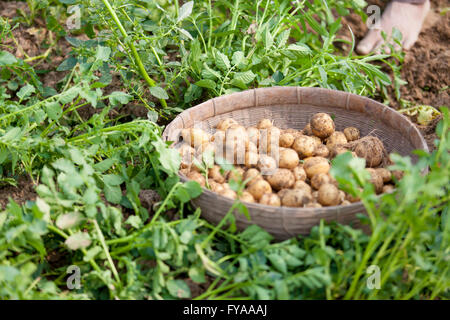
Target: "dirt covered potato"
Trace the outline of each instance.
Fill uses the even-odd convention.
[[[212,179],[216,182],[221,184],[225,182],[226,180],[225,176],[221,173],[221,169],[219,165],[215,165],[211,168],[209,168],[208,173],[208,177]]]
[[[254,203],[255,201],[254,196],[253,198],[252,194],[247,191],[243,191],[240,197],[239,198],[240,200],[245,202]]]
[[[312,198],[311,194],[306,191],[302,189],[287,189],[283,194],[281,200],[281,202],[282,206],[293,207],[301,207],[308,203],[312,200]]]
[[[236,192],[228,188],[223,188],[225,189],[221,190],[219,194],[223,196],[234,200],[235,198],[236,200],[237,196]]]
[[[313,175],[311,179],[310,178],[311,185],[314,189],[318,190],[323,184],[334,184],[335,182],[333,178],[331,177],[329,173],[319,173],[314,175]]]
[[[378,168],[374,170],[376,171],[378,175],[382,177],[383,183],[386,183],[391,181],[391,173],[388,169],[382,168]]]
[[[263,175],[267,174],[271,174],[277,167],[277,163],[275,159],[267,155],[261,154],[259,158],[257,166]]]
[[[292,148],[298,153],[301,158],[309,157],[313,155],[316,147],[316,141],[311,137],[304,135],[302,135],[295,139]]]
[[[353,127],[348,127],[344,129],[343,132],[347,140],[350,141],[358,140],[360,137],[360,132],[357,128]]]
[[[272,175],[268,175],[266,179],[274,190],[280,190],[286,188],[290,188],[294,185],[295,181],[295,179],[293,173],[288,169],[282,168],[278,168]]]
[[[299,157],[297,153],[297,152],[292,149],[286,148],[288,149],[284,149],[279,152],[279,167],[282,168],[293,169],[298,166],[299,162]]]
[[[190,171],[186,176],[188,179],[193,180],[197,182],[203,187],[205,187],[206,183],[205,177],[200,173],[196,171]]]
[[[259,129],[266,129],[272,127],[273,125],[272,121],[269,119],[262,119],[258,122],[257,127]]]
[[[330,151],[329,150],[325,145],[321,144],[319,146],[318,144],[314,150],[313,156],[317,156],[321,157],[326,158],[330,155]]]
[[[327,159],[326,158],[318,157],[312,157],[306,160],[305,161],[303,167],[306,173],[308,178],[312,178],[315,174],[322,173],[328,173],[330,169],[330,165]]]
[[[189,144],[185,143],[184,143],[177,149],[180,154],[181,158],[181,168],[188,168],[192,163],[193,159],[195,155],[195,149],[190,146]]]
[[[258,170],[254,168],[250,168],[245,172],[243,177],[245,182],[246,181],[248,180],[247,184],[250,184],[255,181],[263,179],[262,175],[261,174]]]
[[[343,145],[347,143],[347,139],[344,133],[339,131],[335,131],[327,138],[326,143],[326,147],[329,149],[331,149],[336,146]]]
[[[227,118],[220,121],[219,122],[216,126],[216,129],[224,131],[228,129],[229,127],[233,125],[238,124],[235,119],[229,118]]]
[[[360,139],[349,143],[344,146],[350,147],[350,149],[356,153],[358,157],[365,158],[367,167],[373,167],[371,168],[379,166],[382,162],[386,153],[384,146],[380,139],[376,137],[372,136],[367,136]]]
[[[201,145],[210,141],[210,135],[206,132],[199,128],[189,128],[187,129],[182,129],[181,131],[181,135],[184,141],[191,146],[195,148],[196,148]]]
[[[263,180],[257,180],[249,185],[247,189],[248,192],[251,193],[254,198],[254,199],[258,200],[266,193],[272,193],[272,189],[270,185],[267,181]]]
[[[300,180],[299,180],[295,182],[293,186],[293,189],[302,189],[310,193],[312,192],[311,186],[304,181]]]
[[[296,181],[300,181],[299,180],[305,181],[307,177],[306,173],[303,167],[303,165],[295,167],[292,171],[294,175]]]
[[[312,133],[316,136],[322,139],[324,139],[330,136],[335,130],[335,125],[333,120],[328,114],[324,113],[317,113],[311,118],[310,122],[309,122]]]
[[[371,183],[374,185],[375,190],[377,194],[381,193],[383,188],[383,180],[382,176],[380,176],[376,170],[372,168],[367,168],[366,170],[369,172],[371,177],[370,182]]]
[[[277,194],[271,193],[266,193],[264,194],[263,194],[259,201],[260,204],[268,205],[273,206],[277,206],[277,207],[281,206],[281,202],[280,198]]]
[[[335,185],[331,184],[324,184],[319,188],[318,193],[318,201],[321,205],[326,206],[331,206],[338,205],[340,201],[340,194],[339,190]]]
[[[228,181],[232,180],[237,181],[242,180],[243,176],[245,172],[243,168],[239,167],[235,167],[235,170],[232,170],[228,172],[227,179]]]
[[[279,144],[281,147],[290,148],[294,142],[295,139],[293,134],[289,133],[283,132],[280,136]]]

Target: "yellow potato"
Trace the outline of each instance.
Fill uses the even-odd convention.
[[[344,133],[339,131],[335,131],[327,138],[326,143],[327,148],[331,150],[333,147],[345,144],[348,142]]]
[[[238,198],[242,201],[245,202],[254,203],[255,201],[254,196],[253,198],[252,194],[247,191],[243,191],[240,197]]]
[[[261,174],[258,170],[254,168],[249,168],[244,174],[244,179],[245,181],[249,180],[248,181],[247,183],[249,184],[255,181],[263,179],[263,178]]]
[[[219,194],[223,196],[234,200],[237,197],[236,192],[230,189],[224,188]]]
[[[378,173],[376,174],[380,175],[382,177],[383,183],[386,183],[391,181],[391,176],[392,176],[390,171],[384,168],[378,168],[374,170]]]
[[[316,142],[313,138],[308,136],[302,135],[295,139],[292,148],[298,153],[301,158],[309,157],[313,155],[316,146]]]
[[[282,168],[293,169],[298,166],[299,162],[299,157],[296,151],[292,149],[284,149],[280,151],[279,156],[279,167]]]
[[[295,139],[293,135],[290,133],[283,132],[280,136],[280,139],[279,144],[281,147],[290,148],[294,142]]]
[[[248,186],[248,192],[250,192],[255,199],[258,200],[262,197],[263,194],[272,192],[272,189],[270,185],[267,181],[263,180],[259,180],[254,182]]]
[[[302,165],[299,166],[295,167],[292,171],[294,175],[296,181],[302,180],[300,181],[305,181],[307,177],[306,173]]]
[[[268,175],[266,179],[274,190],[280,190],[286,188],[290,188],[294,185],[295,181],[295,179],[293,173],[288,169],[282,168],[278,168],[272,175]]]
[[[310,179],[312,187],[317,190],[319,189],[321,185],[331,183],[335,184],[333,183],[335,182],[334,179],[328,174],[330,173],[319,173],[314,175],[313,175],[311,179]]]
[[[295,182],[293,186],[293,189],[301,189],[307,191],[309,193],[313,192],[312,191],[311,186],[306,183],[305,181],[299,180]]]
[[[205,187],[206,183],[205,177],[200,173],[196,171],[192,171],[188,173],[187,176],[188,179],[193,180],[197,182],[203,187]]]
[[[338,205],[340,201],[340,194],[338,188],[332,184],[324,184],[319,188],[318,193],[318,201],[321,205],[326,206],[331,206]]]
[[[199,128],[190,128],[188,129],[182,129],[181,134],[184,141],[193,147],[197,147],[205,143],[210,141],[210,135],[201,129]]]
[[[223,131],[227,130],[230,126],[237,124],[237,123],[234,119],[230,118],[227,118],[220,121],[219,122],[216,127],[219,130],[223,130]]]
[[[211,168],[209,168],[208,172],[208,176],[218,183],[222,184],[223,183],[227,180],[221,172],[221,170],[220,166],[216,165],[215,165]]]
[[[278,195],[277,195],[273,193],[266,193],[260,198],[259,203],[261,204],[273,206],[277,206],[277,207],[281,206],[281,201]]]
[[[305,160],[303,167],[306,173],[308,178],[312,178],[315,174],[322,173],[328,173],[330,169],[330,165],[327,159],[320,157],[312,157],[310,158]]]
[[[350,141],[358,140],[360,137],[360,133],[359,129],[358,129],[354,127],[348,127],[344,129],[343,132],[345,135],[347,140]]]
[[[328,114],[324,113],[316,113],[311,119],[309,123],[311,128],[312,133],[316,136],[322,139],[324,139],[330,136],[335,130],[335,126],[334,122],[330,116]]]
[[[259,157],[258,163],[257,166],[263,175],[268,174],[272,174],[270,173],[274,172],[277,167],[277,163],[275,159],[267,155],[261,154]]]
[[[321,144],[319,146],[318,144],[314,150],[313,156],[317,156],[321,157],[326,158],[330,155],[330,151],[329,150],[325,145]]]
[[[282,206],[293,207],[301,207],[306,204],[310,202],[312,199],[311,195],[309,193],[302,189],[288,189],[283,195],[282,199],[281,197],[281,202]]]
[[[258,122],[257,127],[259,129],[266,129],[272,127],[273,125],[272,121],[269,119],[263,119]]]

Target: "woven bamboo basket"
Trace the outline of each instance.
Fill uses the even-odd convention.
[[[218,122],[222,119],[230,117],[245,126],[255,125],[262,118],[272,119],[277,127],[284,129],[289,128],[302,129],[316,112],[324,112],[335,116],[336,130],[342,130],[350,125],[359,128],[362,136],[370,134],[375,135],[382,140],[388,152],[394,152],[404,155],[410,155],[413,161],[418,160],[410,152],[416,149],[428,150],[427,144],[416,127],[405,116],[386,106],[368,98],[340,91],[317,88],[287,87],[272,87],[249,90],[214,98],[181,113],[167,126],[163,134],[163,139],[176,142],[180,140],[180,129],[201,125],[204,130],[212,132]],[[250,221],[239,212],[234,212],[238,229],[242,230],[254,223],[265,229],[277,239],[282,240],[299,235],[308,235],[312,227],[319,224],[320,220],[334,221],[359,227],[359,220],[356,216],[357,213],[365,213],[365,209],[361,201],[349,205],[318,208],[302,208],[274,207],[258,204],[246,203],[251,219]],[[205,188],[203,194],[192,201],[193,205],[201,208],[203,217],[213,223],[219,223],[233,204],[233,200],[221,196]],[[187,181],[186,177],[180,173],[181,181]]]

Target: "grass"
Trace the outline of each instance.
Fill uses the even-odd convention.
[[[48,44],[55,53],[58,38],[64,37],[72,46],[69,57],[55,68],[66,75],[53,89],[41,82],[37,61],[50,61],[51,50],[41,56],[19,59],[10,53],[13,48],[0,43],[0,184],[14,184],[25,175],[36,185],[37,199],[20,205],[11,200],[0,216],[0,298],[5,299],[163,299],[193,298],[188,283],[209,285],[196,299],[448,299],[449,275],[449,147],[450,141],[448,108],[441,108],[443,119],[437,128],[436,150],[430,153],[417,150],[418,162],[414,165],[409,157],[392,156],[396,168],[405,174],[393,193],[377,198],[364,173],[364,163],[343,154],[334,160],[333,173],[345,191],[361,197],[369,215],[359,217],[373,230],[370,235],[349,226],[321,223],[307,236],[276,243],[267,232],[255,226],[238,233],[231,210],[218,227],[210,224],[188,203],[202,192],[196,182],[181,183],[177,175],[180,161],[178,154],[161,139],[162,125],[179,112],[209,98],[249,88],[279,85],[319,86],[368,95],[382,93],[392,80],[374,62],[384,62],[397,69],[403,58],[399,53],[363,57],[353,54],[343,55],[334,47],[341,21],[332,17],[331,8],[344,15],[351,9],[360,11],[364,4],[352,1],[331,1],[299,2],[294,8],[289,1],[198,1],[179,5],[177,1],[103,1],[82,0],[82,26],[69,35],[63,28],[65,5],[76,1],[48,2],[50,6],[40,7],[30,0],[31,11],[12,20],[0,19],[1,40],[10,38],[17,22],[31,25],[39,12],[55,36]],[[161,197],[148,211],[141,201],[140,190],[156,189]],[[81,277],[81,288],[70,290],[67,285],[69,266],[78,266]],[[367,284],[371,264],[380,268],[380,289],[369,289]],[[147,109],[147,119],[123,114],[122,107],[141,105]],[[121,88],[111,92],[112,74],[120,76]],[[243,214],[248,213],[244,205],[237,201],[233,207]],[[86,117],[84,111],[93,107],[94,114]],[[89,40],[76,39],[76,34],[88,36]],[[232,187],[241,191],[241,183]],[[58,13],[59,21],[49,12]],[[429,167],[427,176],[421,173]]]

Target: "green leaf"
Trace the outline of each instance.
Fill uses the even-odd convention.
[[[18,127],[13,127],[8,130],[5,135],[2,136],[1,139],[4,142],[10,142],[15,140],[19,137],[21,133],[21,129]]]
[[[188,272],[189,278],[193,281],[197,283],[205,283],[206,279],[205,278],[205,272],[203,268],[193,267],[191,267]]]
[[[63,105],[64,104],[71,102],[77,97],[81,90],[81,88],[79,87],[71,87],[71,88],[61,94],[59,98],[59,103],[60,101]]]
[[[62,113],[62,109],[60,104],[59,103],[55,101],[56,102],[50,102],[45,105],[44,108],[47,115],[51,120],[57,120],[61,117]]]
[[[236,51],[233,53],[232,60],[232,64],[237,66],[238,65],[245,60],[245,56],[243,52],[241,51]]]
[[[117,186],[123,183],[124,181],[123,177],[115,174],[106,174],[108,175],[103,175],[103,182],[108,185],[113,186]]]
[[[17,60],[14,55],[6,51],[0,51],[0,66],[4,66],[11,65],[17,62]]]
[[[109,96],[109,98],[110,104],[114,106],[120,103],[121,104],[125,104],[129,103],[132,99],[133,97],[130,95],[124,92],[118,91],[113,91]]]
[[[285,262],[281,256],[277,254],[269,254],[267,257],[275,268],[276,269],[282,273],[285,274],[287,273],[287,266]]]
[[[104,192],[106,200],[114,204],[119,204],[121,200],[122,196],[122,192],[120,187],[118,186],[113,186],[106,184],[105,184],[104,188]]]
[[[199,87],[202,87],[211,89],[215,89],[216,85],[217,84],[213,81],[208,79],[203,79],[201,80],[196,82],[195,85]]]
[[[103,61],[107,62],[111,53],[111,49],[109,47],[99,46],[97,47],[96,56],[96,60]]]
[[[310,54],[311,52],[311,50],[306,44],[300,43],[296,44],[291,44],[288,46],[288,50],[294,51],[301,54]]]
[[[99,246],[95,246],[87,250],[87,251],[83,258],[83,261],[87,262],[93,259],[101,252],[102,252],[102,248]]]
[[[189,298],[191,297],[191,293],[188,285],[184,281],[180,280],[171,280],[167,281],[167,288],[170,294],[175,297],[180,298]]]
[[[216,54],[215,63],[218,68],[224,71],[227,71],[230,67],[230,62],[227,56],[219,51],[216,51]]]
[[[75,57],[71,56],[68,57],[70,58],[68,58],[61,63],[57,68],[56,70],[59,71],[65,71],[72,70],[75,66],[77,64],[77,60]]]
[[[255,79],[256,75],[250,70],[243,72],[236,72],[234,75],[234,79],[239,80],[246,84],[250,83],[251,82]]]
[[[164,170],[169,174],[177,174],[181,161],[181,157],[179,153],[176,149],[170,148],[163,141],[158,139],[158,140],[152,142],[152,144],[155,148],[159,155],[159,161]]]
[[[165,90],[162,88],[158,86],[154,86],[156,87],[150,87],[150,93],[154,96],[159,99],[167,99],[169,98]]]
[[[63,229],[69,229],[75,227],[82,221],[82,217],[80,213],[78,212],[70,212],[68,213],[59,215],[56,221],[56,224],[58,228]]]
[[[139,216],[131,215],[130,215],[126,221],[125,222],[125,223],[130,225],[136,229],[139,229],[143,224],[141,218]]]
[[[185,3],[184,3],[182,7],[179,10],[179,15],[177,21],[178,22],[179,22],[191,15],[194,3],[194,1],[190,1]]]
[[[65,243],[68,248],[72,250],[82,249],[87,247],[91,244],[91,240],[88,233],[82,232],[81,231],[72,235],[68,238],[66,239]]]
[[[116,159],[112,158],[108,158],[104,160],[95,164],[94,167],[95,170],[100,172],[101,173],[102,173],[112,167],[112,166],[116,161]]]
[[[21,100],[28,98],[31,94],[35,92],[35,87],[29,84],[26,84],[26,85],[22,87],[16,95]]]

